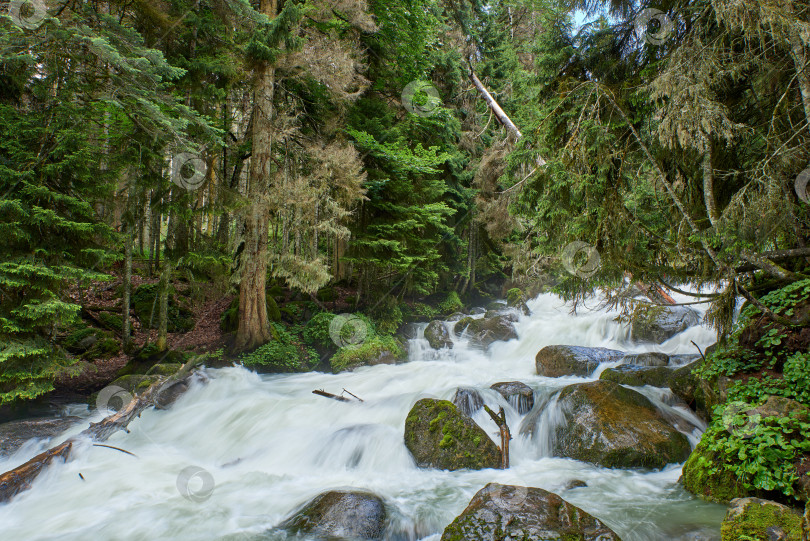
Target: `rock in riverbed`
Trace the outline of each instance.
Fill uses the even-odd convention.
[[[484,430],[479,427],[471,418],[464,414],[452,403],[446,400],[422,399],[417,402],[408,414],[405,425],[405,443],[419,467],[437,468],[446,470],[496,468],[500,467],[501,459],[500,451]]]
[[[614,361],[623,357],[625,353],[620,351],[603,348],[597,348],[566,345],[552,345],[542,349],[536,356],[536,370],[538,375],[550,377],[572,376],[588,376],[603,362]]]
[[[317,496],[292,516],[277,527],[293,534],[303,535],[308,538],[315,537],[319,539],[362,539],[375,540],[383,538],[387,514],[383,500],[379,496],[366,492],[330,491]]]
[[[661,468],[670,463],[684,462],[692,450],[688,439],[669,424],[655,406],[642,394],[609,381],[600,381],[571,385],[564,388],[559,395],[558,402],[566,422],[557,428],[553,450],[555,456],[567,457],[610,468]]]
[[[453,403],[460,411],[466,415],[471,416],[473,415],[484,406],[484,401],[480,394],[477,390],[470,388],[458,388],[453,399]]]
[[[431,321],[425,329],[424,334],[425,338],[433,349],[451,348],[453,347],[453,343],[450,337],[449,332],[443,322],[439,321]]]
[[[681,332],[700,323],[700,315],[694,310],[685,306],[667,306],[665,307],[656,307],[634,317],[630,327],[630,338],[636,341],[643,342],[661,343]]]
[[[29,440],[34,439],[49,439],[62,433],[81,419],[77,417],[53,417],[51,418],[38,418],[21,420],[0,424],[0,456],[9,456],[15,452]]]
[[[469,336],[472,343],[481,347],[486,348],[495,341],[505,341],[518,338],[514,325],[514,319],[513,314],[502,313],[479,319],[467,317],[457,322],[454,327],[454,332],[459,335],[466,331]]]
[[[444,531],[440,541],[563,540],[592,541],[620,541],[619,536],[598,519],[567,502],[557,495],[538,488],[503,485],[491,482],[474,496],[467,507]]]
[[[533,389],[524,383],[515,381],[516,382],[503,382],[492,385],[491,388],[499,393],[521,414],[525,414],[529,412],[534,405],[534,394]]]

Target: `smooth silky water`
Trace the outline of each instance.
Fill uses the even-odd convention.
[[[602,364],[591,378],[546,378],[535,375],[535,354],[546,345],[561,344],[607,347],[632,352],[697,353],[693,341],[703,349],[714,342],[714,332],[695,326],[658,347],[629,343],[626,328],[613,321],[617,313],[580,309],[576,317],[558,297],[546,293],[528,303],[533,313],[515,324],[520,339],[494,343],[486,352],[473,348],[464,337],[456,339],[452,350],[432,351],[422,337],[423,324],[410,345],[410,363],[369,367],[337,375],[317,373],[262,376],[240,368],[207,370],[208,384],[197,383],[168,411],[149,410],[105,443],[133,452],[137,457],[81,442],[67,463],[55,463],[36,479],[31,488],[0,508],[0,539],[5,541],[52,540],[251,540],[280,538],[278,533],[266,533],[305,502],[323,491],[342,488],[365,489],[381,495],[389,504],[388,540],[438,540],[444,527],[465,508],[471,497],[489,481],[543,488],[556,493],[607,523],[626,541],[718,539],[725,507],[698,501],[677,484],[682,465],[673,464],[661,471],[615,470],[549,456],[549,439],[560,418],[553,395],[565,385],[595,379],[608,364]],[[421,397],[452,399],[457,387],[475,387],[491,407],[504,406],[513,435],[510,469],[451,472],[417,468],[404,445],[404,422],[410,407]],[[535,389],[536,401],[548,403],[532,436],[519,434],[522,418],[490,385],[503,381],[522,381]],[[671,405],[670,392],[648,387],[640,390],[681,425],[694,446],[704,425],[688,411]],[[209,498],[199,502],[182,496],[177,487],[178,474],[189,466],[204,468],[216,484]],[[8,471],[49,446],[42,442],[30,442],[12,456],[0,461],[0,471]],[[69,414],[83,413],[85,420],[59,438],[65,440],[108,413],[75,406]],[[315,388],[338,394],[345,388],[366,402],[343,403],[312,395]],[[499,444],[498,429],[482,410],[474,418]],[[587,487],[565,490],[571,480],[585,480]],[[202,489],[202,479],[192,478],[190,492]]]

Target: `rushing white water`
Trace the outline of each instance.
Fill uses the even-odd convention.
[[[67,463],[54,464],[38,477],[31,488],[0,508],[0,540],[250,540],[278,538],[268,532],[300,505],[325,490],[349,487],[374,491],[388,502],[391,518],[390,540],[438,540],[444,527],[465,508],[474,493],[490,481],[538,487],[555,492],[609,524],[625,541],[717,539],[724,508],[698,501],[679,487],[680,464],[654,472],[604,469],[573,460],[550,457],[547,437],[517,435],[523,417],[489,386],[500,381],[522,381],[534,389],[537,400],[554,400],[554,393],[565,385],[596,378],[546,378],[535,375],[535,354],[546,345],[563,344],[606,347],[632,352],[696,353],[692,340],[703,348],[714,342],[713,332],[696,326],[657,347],[629,343],[626,330],[613,320],[615,313],[590,311],[571,316],[569,307],[553,295],[542,295],[529,303],[533,314],[517,322],[518,340],[494,343],[487,352],[471,347],[466,338],[456,339],[452,350],[431,351],[422,338],[411,340],[410,363],[362,368],[350,373],[261,376],[239,368],[208,370],[209,383],[195,385],[169,411],[148,411],[129,425],[130,433],[118,432],[106,443],[133,452],[137,458],[110,449],[81,444]],[[457,387],[475,387],[491,407],[504,406],[513,435],[510,469],[450,472],[416,468],[403,442],[404,421],[411,406],[422,397],[452,398]],[[681,408],[671,406],[669,391],[644,387],[640,389],[696,443],[700,421]],[[184,498],[177,487],[179,474],[191,465],[209,472],[191,479],[189,489],[193,493],[206,489],[203,477],[209,473],[215,484],[209,498]],[[31,442],[11,457],[0,459],[0,471],[11,469],[47,447],[46,442]],[[364,403],[341,403],[310,394],[316,388],[339,394],[344,388],[364,399]],[[473,418],[498,442],[498,429],[481,411]],[[550,406],[539,433],[559,422]],[[587,487],[565,489],[571,480],[585,480]],[[62,440],[83,430],[86,421],[64,434]],[[88,420],[98,421],[107,412],[87,412]]]

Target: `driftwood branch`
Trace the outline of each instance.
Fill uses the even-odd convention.
[[[505,469],[509,468],[509,456],[510,458],[509,442],[511,439],[511,434],[506,419],[504,408],[501,406],[497,414],[491,409],[488,406],[484,405],[485,410],[499,428],[501,440],[501,468]]]
[[[17,494],[28,489],[33,481],[56,457],[61,457],[65,462],[69,457],[74,443],[80,437],[84,436],[96,442],[106,441],[111,435],[120,430],[126,430],[128,424],[136,417],[149,407],[158,405],[158,400],[160,393],[188,376],[192,369],[200,363],[201,359],[195,359],[186,363],[177,373],[170,377],[162,377],[141,394],[137,395],[126,405],[120,410],[97,423],[93,423],[76,438],[72,438],[36,456],[24,464],[0,475],[0,503],[10,500]],[[127,451],[110,446],[105,446],[115,449],[131,454]]]
[[[342,396],[329,393],[323,390],[313,390],[312,392],[313,394],[321,396],[335,400],[343,402],[352,402],[349,398]]]

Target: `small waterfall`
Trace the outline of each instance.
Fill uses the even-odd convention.
[[[130,424],[130,433],[116,433],[108,443],[136,454],[137,458],[106,449],[82,445],[68,463],[51,465],[35,482],[31,489],[0,508],[0,527],[4,539],[82,541],[89,538],[140,541],[156,539],[179,540],[259,540],[300,505],[323,491],[344,487],[373,491],[389,502],[391,522],[389,540],[438,539],[444,527],[464,509],[474,493],[491,481],[551,489],[613,527],[627,541],[686,539],[684,531],[715,536],[724,508],[699,502],[678,487],[679,466],[656,472],[606,469],[550,456],[554,435],[565,421],[556,399],[563,386],[597,379],[602,370],[619,363],[602,363],[590,377],[547,378],[536,375],[535,356],[544,346],[558,344],[605,347],[630,352],[659,351],[670,354],[696,354],[692,339],[703,349],[715,341],[712,331],[696,326],[656,347],[630,343],[625,328],[615,321],[616,312],[583,310],[572,316],[570,306],[554,295],[544,294],[528,302],[532,316],[520,315],[516,324],[518,339],[493,343],[486,351],[453,332],[454,322],[446,322],[454,347],[435,351],[424,340],[424,325],[416,325],[409,346],[409,363],[368,367],[341,374],[314,373],[260,376],[240,368],[208,369],[209,383],[195,385],[168,411],[149,410]],[[418,469],[404,445],[404,421],[412,405],[422,397],[452,400],[458,388],[474,389],[491,409],[504,408],[513,436],[510,470],[450,471]],[[695,443],[704,425],[665,390],[641,389]],[[202,468],[216,484],[206,501],[190,501],[177,490],[178,474],[188,467]],[[534,391],[535,407],[529,411],[490,388],[494,383],[522,381]],[[363,403],[340,403],[310,394],[315,388],[338,393],[345,388],[364,399]],[[0,470],[6,471],[22,463],[46,444],[38,443],[11,457],[0,458]],[[481,409],[472,418],[498,443],[498,428]],[[588,486],[569,491],[565,488],[572,479],[584,480]],[[62,440],[81,431],[87,424],[79,424],[61,436]],[[90,421],[98,421],[103,413],[84,410]]]

